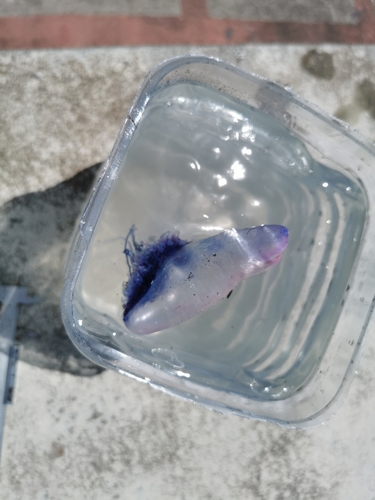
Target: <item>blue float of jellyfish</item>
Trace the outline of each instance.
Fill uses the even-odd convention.
[[[170,328],[208,309],[227,296],[240,281],[265,271],[279,262],[288,242],[288,228],[278,225],[263,225],[244,229],[231,229],[201,240],[189,241],[181,239],[178,233],[165,233],[154,243],[137,243],[134,236],[135,226],[131,228],[126,238],[124,251],[130,271],[130,278],[123,288],[124,300],[124,322],[129,330],[137,334],[149,334]]]

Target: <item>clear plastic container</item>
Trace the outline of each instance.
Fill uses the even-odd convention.
[[[69,336],[80,351],[94,362],[211,409],[274,422],[288,426],[306,427],[321,423],[333,414],[352,379],[373,310],[375,283],[375,264],[372,251],[375,234],[375,148],[369,141],[343,123],[327,115],[289,90],[218,60],[200,56],[186,56],[163,62],[146,77],[122,126],[113,149],[81,219],[68,261],[62,299],[62,317]],[[122,288],[129,276],[123,243],[132,225],[136,226],[135,238],[144,242],[168,232],[180,232],[180,237],[189,240],[214,235],[225,229],[249,227],[262,224],[281,224],[289,228],[290,240],[281,262],[267,272],[244,281],[225,299],[209,310],[167,330],[147,335],[135,335],[124,325]]]

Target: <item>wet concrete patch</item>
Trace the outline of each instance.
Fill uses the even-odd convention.
[[[371,80],[365,79],[360,82],[357,88],[356,95],[355,97],[358,104],[363,110],[366,110],[370,113],[371,117],[375,119],[375,85]]]
[[[336,117],[353,125],[356,124],[360,116],[364,112],[368,112],[371,118],[375,120],[375,84],[369,79],[365,78],[359,82],[356,86],[352,100],[347,104],[341,106],[335,113]]]
[[[301,64],[302,68],[312,75],[320,78],[329,80],[333,78],[335,71],[333,63],[333,58],[331,54],[313,49],[307,52],[301,59]]]
[[[76,222],[83,208],[101,164],[97,164],[82,171],[70,179],[44,191],[31,193],[12,199],[0,208],[0,276],[1,284],[22,286],[26,287],[28,294],[38,296],[41,300],[34,304],[20,307],[16,336],[16,340],[21,344],[20,359],[39,367],[59,370],[79,375],[94,375],[102,370],[91,363],[78,352],[69,339],[62,323],[60,311],[60,297],[63,280],[63,270],[67,253]]]

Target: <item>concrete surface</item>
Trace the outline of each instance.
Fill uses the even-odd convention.
[[[44,368],[57,369],[80,375],[92,375],[102,371],[82,356],[68,339],[61,321],[60,306],[60,291],[62,284],[62,271],[65,258],[76,222],[82,212],[101,164],[98,164],[81,172],[52,188],[22,195],[14,198],[0,207],[0,274],[2,283],[11,283],[26,287],[28,293],[36,298],[36,302],[28,307],[22,306],[18,316],[16,341],[22,345],[21,359]]]
[[[155,391],[147,386],[108,371],[93,378],[79,378],[57,372],[49,372],[20,363],[16,404],[8,408],[2,467],[0,471],[1,498],[5,500],[110,500],[372,500],[375,495],[375,429],[373,423],[373,409],[375,404],[373,363],[375,339],[372,335],[358,375],[353,383],[348,399],[338,414],[323,426],[305,431],[280,428],[274,425],[214,413]]]
[[[158,0],[157,2],[148,0],[107,0],[104,2],[96,0],[64,0],[63,2],[56,0],[4,0],[0,5],[0,16],[23,16],[43,14],[43,15],[69,13],[80,14],[124,14],[129,15],[160,16],[177,16],[181,14],[180,4],[179,0]]]
[[[265,21],[276,21],[280,22],[285,21],[315,22],[352,23],[356,21],[356,12],[354,0],[332,0],[328,2],[324,0],[266,0],[253,0],[250,2],[246,0],[232,0],[229,2],[225,0],[207,0],[209,14],[214,18],[222,18],[247,19]]]
[[[30,287],[40,272],[51,274],[43,297],[51,295],[51,306],[37,312],[33,305],[20,314],[19,334],[31,323],[40,341],[22,345],[23,359],[33,355],[33,364],[19,362],[14,406],[7,411],[0,481],[0,499],[158,499],[248,499],[281,500],[288,499],[371,500],[375,498],[375,428],[373,424],[375,401],[373,360],[375,353],[375,327],[370,331],[361,365],[345,403],[336,416],[321,427],[305,431],[285,430],[270,424],[215,414],[155,391],[146,386],[111,372],[104,372],[94,377],[80,377],[40,367],[48,357],[42,337],[50,320],[48,309],[56,306],[61,284],[61,274],[71,223],[87,191],[87,185],[76,190],[77,202],[65,215],[58,202],[69,203],[68,192],[77,181],[57,186],[87,167],[105,159],[115,139],[117,131],[143,76],[156,63],[166,57],[191,52],[217,56],[289,86],[330,113],[343,116],[373,140],[375,136],[374,79],[375,48],[339,46],[242,46],[238,47],[191,48],[178,47],[103,49],[75,51],[0,52],[1,177],[0,194],[2,208],[0,235],[5,246],[16,239],[19,251],[1,254],[10,261],[8,279],[24,280]],[[25,267],[29,248],[34,257]],[[38,261],[38,248],[46,250]],[[3,272],[7,272],[6,263],[2,262]],[[16,277],[11,269],[20,269]]]

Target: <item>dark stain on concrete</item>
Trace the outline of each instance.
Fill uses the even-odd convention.
[[[53,459],[59,458],[63,456],[65,452],[64,446],[60,443],[56,442],[53,442],[51,448],[50,454],[50,458]]]
[[[371,80],[365,79],[361,82],[360,82],[356,90],[355,98],[358,104],[363,110],[367,110],[370,114],[373,119],[375,119],[375,85]]]
[[[43,368],[55,369],[79,375],[91,375],[99,373],[102,369],[90,362],[79,353],[66,334],[61,318],[59,301],[63,280],[63,270],[66,256],[77,219],[81,213],[100,166],[99,163],[82,171],[70,179],[44,191],[31,193],[12,199],[0,208],[0,284],[25,286],[29,294],[38,296],[41,300],[36,304],[20,307],[16,335],[16,340],[21,344],[20,359]]]
[[[342,106],[336,111],[335,116],[344,121],[353,125],[357,122],[362,112],[368,112],[373,119],[375,119],[375,85],[370,79],[365,79],[357,84],[352,101],[348,104]]]
[[[335,72],[332,55],[328,53],[312,49],[307,52],[301,59],[301,64],[302,68],[312,75],[318,78],[325,79],[329,80],[333,78]]]

